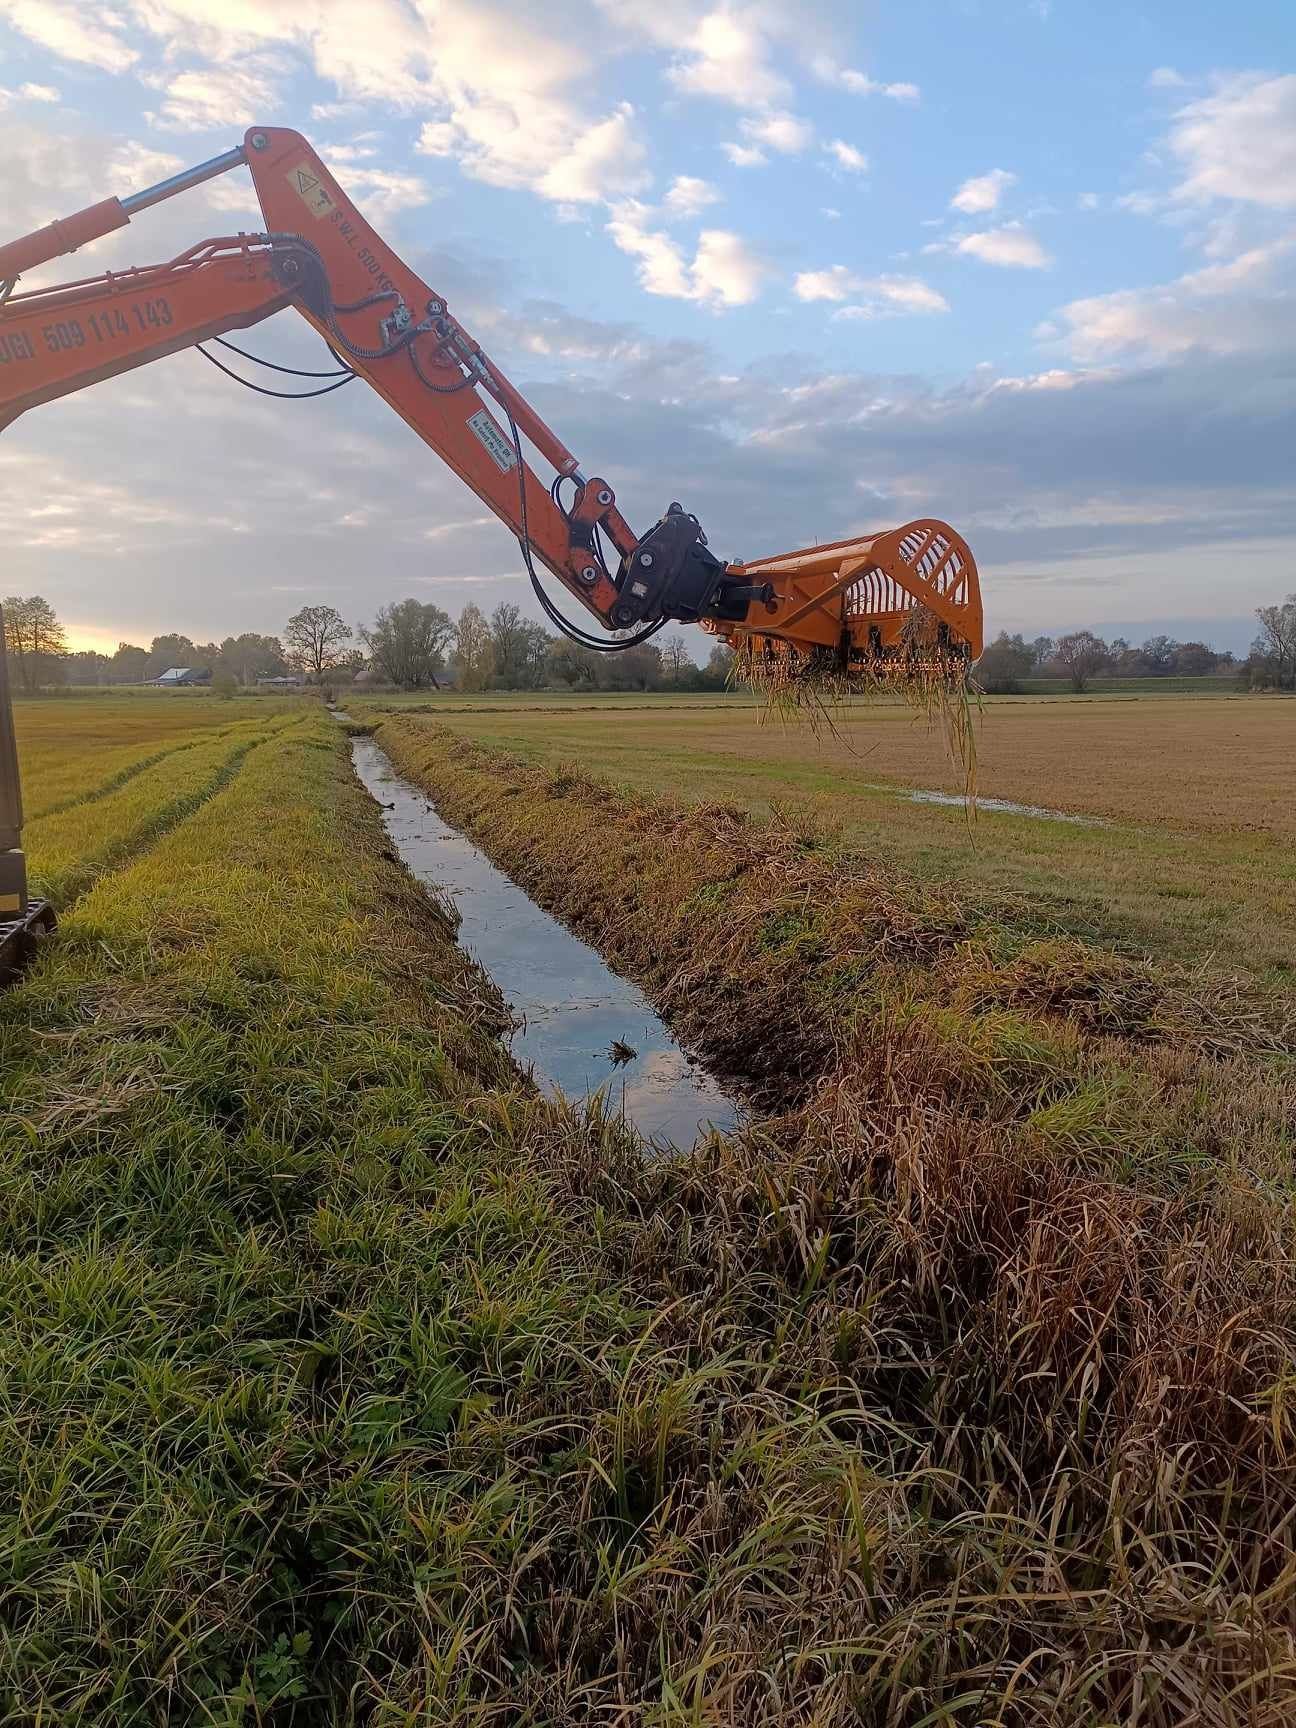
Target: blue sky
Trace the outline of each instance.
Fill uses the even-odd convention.
[[[1292,472],[1296,424],[1296,8],[1277,0],[1241,6],[1024,0],[857,5],[631,0],[591,6],[392,0],[0,0],[0,238],[111,193],[124,194],[235,142],[253,119],[304,130],[360,205],[471,326],[586,464],[613,479],[633,521],[646,526],[674,496],[702,516],[721,554],[755,554],[935,513],[967,532],[981,563],[990,629],[1161,628],[1246,645],[1251,608],[1296,588]],[[357,388],[300,407],[259,402],[185,354],[22,418],[0,440],[11,540],[7,587],[46,593],[82,641],[278,628],[303,598],[329,599],[354,621],[409,593],[448,607],[528,600],[511,539],[383,408]],[[258,223],[244,172],[158,209],[43,279],[166,257],[194,239]],[[255,333],[260,353],[305,356],[314,339],[287,314]]]

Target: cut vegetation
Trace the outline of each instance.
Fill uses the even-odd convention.
[[[83,810],[95,873],[30,979],[0,1004],[5,1050],[0,1195],[5,1237],[0,1453],[6,1582],[0,1585],[0,1690],[8,1721],[283,1723],[1105,1724],[1278,1726],[1296,1714],[1292,1230],[1293,1034],[1282,999],[1210,975],[1181,976],[1069,940],[1041,941],[942,888],[879,870],[805,823],[760,824],[734,808],[688,809],[469,743],[417,715],[383,722],[377,740],[496,860],[598,942],[724,1070],[742,1074],[771,1113],[745,1135],[650,1159],[616,1123],[536,1096],[501,1055],[501,1004],[455,948],[450,923],[389,858],[377,810],[351,779],[341,728],[316,716],[210,746],[224,780],[167,823],[180,792],[138,773],[156,808],[112,825],[113,792]]]

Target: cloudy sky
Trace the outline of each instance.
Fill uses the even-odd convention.
[[[529,0],[0,0],[0,240],[110,194],[124,195],[237,142],[252,121],[304,130],[346,189],[523,388],[586,466],[608,474],[632,523],[645,528],[673,497],[700,515],[721,555],[751,556],[934,513],[954,522],[979,554],[990,629],[1168,629],[1245,647],[1251,609],[1296,587],[1296,7],[1288,0],[854,0]],[[355,621],[410,593],[447,607],[531,600],[511,537],[363,385],[296,406],[251,396],[188,352],[24,416],[0,436],[8,591],[45,593],[84,646],[180,628],[200,640],[249,628],[275,631],[304,600],[329,600]],[[243,170],[156,210],[32,283],[166,258],[198,238],[259,226],[249,178]],[[292,363],[319,353],[312,333],[286,312],[246,338],[258,352]]]

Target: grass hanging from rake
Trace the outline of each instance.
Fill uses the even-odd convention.
[[[974,703],[980,694],[966,656],[951,649],[941,632],[940,622],[925,606],[915,604],[902,626],[896,651],[885,657],[855,664],[845,673],[834,654],[807,657],[770,638],[750,638],[736,649],[731,681],[755,691],[763,703],[762,721],[771,718],[807,725],[816,736],[823,728],[837,735],[835,716],[854,697],[894,696],[926,720],[929,728],[938,726],[950,758],[960,769],[968,814],[975,816],[977,767]]]

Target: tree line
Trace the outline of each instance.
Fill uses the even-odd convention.
[[[1073,690],[1081,693],[1099,676],[1122,678],[1187,677],[1234,674],[1244,688],[1296,689],[1296,593],[1283,602],[1257,609],[1256,616],[1260,627],[1249,656],[1240,661],[1229,651],[1218,650],[1201,641],[1180,642],[1161,633],[1136,646],[1119,636],[1108,642],[1089,629],[1054,637],[1041,636],[1028,643],[1021,634],[1002,632],[985,651],[975,670],[978,683],[990,694],[1017,694],[1029,678],[1065,679]]]
[[[203,644],[177,632],[154,637],[148,648],[122,641],[114,654],[68,650],[65,629],[43,596],[11,596],[3,601],[10,672],[15,687],[29,694],[56,684],[123,684],[147,682],[180,665],[208,672],[217,688],[253,687],[259,679],[296,673],[313,682],[355,679],[410,691],[450,684],[463,691],[535,689],[554,686],[577,690],[724,689],[729,677],[733,654],[717,641],[699,666],[691,648],[706,648],[707,638],[674,632],[617,653],[599,652],[551,633],[512,604],[499,604],[489,616],[470,603],[456,619],[434,604],[411,598],[382,606],[371,625],[351,627],[332,605],[306,605],[289,619],[279,637],[250,632]],[[1033,641],[1001,631],[976,665],[977,682],[989,693],[1015,693],[1031,678],[1060,679],[1082,693],[1096,677],[1196,677],[1234,673],[1247,688],[1296,689],[1296,598],[1294,593],[1286,601],[1256,609],[1259,632],[1245,661],[1200,641],[1181,642],[1159,634],[1136,646],[1121,637],[1106,641],[1088,629]]]
[[[314,683],[356,679],[410,691],[452,684],[467,691],[528,689],[555,686],[573,689],[720,689],[726,685],[732,656],[725,644],[715,643],[701,667],[693,660],[689,643],[680,632],[612,654],[597,652],[550,633],[511,604],[499,604],[489,616],[470,603],[456,620],[438,606],[411,598],[382,606],[371,625],[350,626],[332,605],[309,605],[294,613],[279,636],[247,632],[217,642],[197,643],[181,632],[154,636],[148,647],[123,641],[111,655],[91,650],[69,651],[65,629],[49,602],[40,596],[10,596],[3,601],[9,668],[14,688],[29,694],[61,685],[120,685],[150,682],[176,666],[210,673],[216,689],[253,688],[259,679],[297,674]]]

